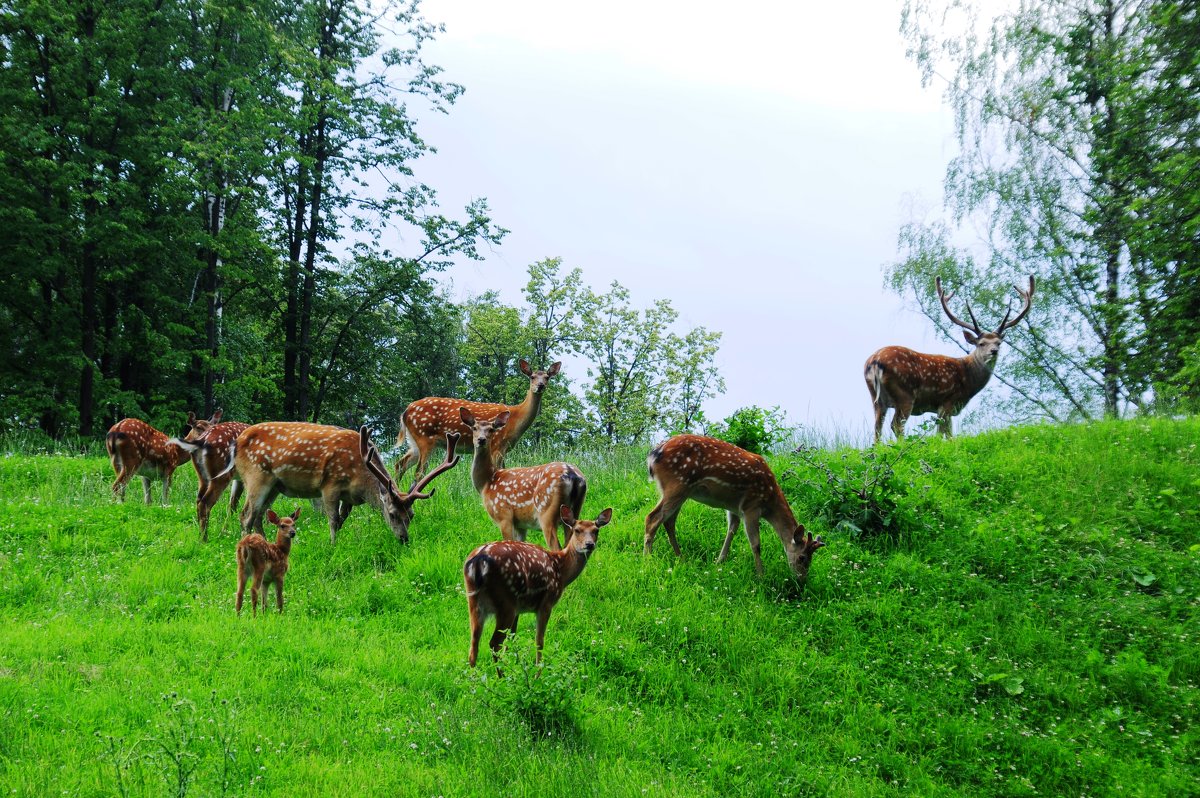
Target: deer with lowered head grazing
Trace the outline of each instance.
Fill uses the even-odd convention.
[[[236,612],[240,615],[246,583],[251,579],[252,612],[256,617],[260,592],[262,597],[262,607],[265,613],[267,606],[267,595],[264,585],[274,584],[278,612],[283,613],[283,586],[288,567],[288,559],[292,542],[296,535],[295,523],[302,510],[298,508],[289,516],[280,517],[272,510],[267,512],[267,520],[278,528],[275,543],[268,543],[264,536],[256,532],[244,536],[239,542],[236,549],[236,558],[238,569],[238,587],[236,597]]]
[[[889,408],[895,408],[891,427],[897,439],[903,436],[905,424],[910,415],[936,412],[938,429],[947,438],[951,437],[952,417],[958,414],[973,397],[985,387],[993,373],[1004,334],[1022,320],[1029,311],[1035,287],[1034,277],[1030,275],[1028,291],[1024,291],[1018,286],[1014,286],[1024,305],[1015,318],[1010,321],[1011,305],[996,331],[983,331],[967,302],[966,307],[971,323],[967,323],[950,311],[949,302],[954,296],[943,293],[940,276],[934,281],[942,307],[950,321],[964,329],[964,340],[974,348],[965,358],[922,353],[900,346],[887,346],[873,353],[865,363],[864,376],[871,395],[875,414],[875,443],[881,439],[884,418]]]
[[[338,427],[301,422],[266,422],[247,427],[230,446],[231,461],[220,477],[236,468],[245,486],[246,502],[240,514],[243,532],[261,531],[263,515],[278,495],[299,498],[321,499],[329,521],[331,543],[335,543],[337,533],[355,505],[366,504],[380,511],[398,540],[406,544],[415,501],[430,498],[434,492],[422,493],[423,489],[439,475],[456,465],[459,458],[454,454],[459,436],[455,432],[447,435],[445,461],[405,492],[391,479],[365,425],[358,432]]]
[[[541,662],[545,631],[552,611],[568,585],[580,575],[597,544],[598,530],[610,522],[612,509],[604,509],[594,521],[577,520],[575,511],[563,504],[559,510],[559,518],[568,530],[566,547],[558,551],[548,551],[535,545],[517,541],[498,541],[482,545],[471,552],[463,566],[471,628],[469,666],[475,667],[484,624],[488,617],[496,617],[496,626],[490,645],[495,659],[508,634],[516,631],[519,614],[531,612],[537,614],[536,661]]]
[[[526,529],[542,529],[548,549],[560,549],[557,528],[559,521],[559,507],[565,505],[576,514],[580,513],[587,489],[586,480],[575,466],[562,461],[538,466],[501,469],[496,467],[489,456],[491,438],[501,433],[509,422],[509,412],[505,411],[491,419],[476,418],[468,407],[461,407],[460,414],[462,424],[469,429],[474,448],[471,476],[473,485],[481,495],[488,515],[499,528],[504,539],[524,541]]]
[[[763,458],[722,440],[698,435],[684,434],[672,437],[654,447],[648,455],[648,468],[661,493],[661,499],[645,520],[644,553],[650,555],[658,526],[664,526],[676,556],[682,554],[676,538],[675,522],[681,507],[688,498],[727,511],[728,530],[716,562],[725,561],[740,521],[744,521],[757,573],[762,574],[759,527],[760,519],[768,522],[781,540],[790,567],[800,584],[806,580],[813,554],[826,544],[797,522],[774,475]]]
[[[559,372],[562,362],[556,362],[544,371],[533,371],[528,361],[521,359],[518,368],[531,380],[524,402],[514,406],[438,397],[425,398],[412,402],[402,415],[402,430],[398,445],[407,442],[408,448],[396,465],[397,481],[415,461],[418,475],[423,473],[432,450],[443,441],[447,433],[454,432],[466,437],[470,427],[461,421],[459,408],[466,407],[476,418],[491,419],[503,412],[508,412],[510,422],[502,432],[493,436],[489,444],[491,459],[498,469],[503,467],[506,453],[519,439],[533,422],[539,412],[543,393],[550,379]]]
[[[191,457],[189,453],[169,440],[168,436],[141,420],[127,417],[111,427],[106,436],[106,448],[117,478],[110,488],[116,497],[124,502],[126,486],[135,475],[141,477],[143,484],[144,500],[147,505],[151,503],[151,479],[158,478],[163,480],[162,502],[167,505],[169,491],[174,471]]]
[[[236,470],[226,470],[231,461],[231,447],[238,436],[251,425],[240,422],[221,422],[222,411],[218,409],[209,420],[197,420],[193,413],[189,413],[190,432],[181,440],[172,437],[171,442],[183,448],[191,454],[199,485],[197,500],[197,520],[200,527],[202,540],[207,542],[209,518],[213,507],[227,486],[230,490],[229,508],[231,513],[235,511],[242,492],[242,483],[239,479]]]

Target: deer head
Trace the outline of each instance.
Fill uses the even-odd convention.
[[[436,489],[432,489],[427,493],[422,492],[426,486],[442,473],[454,467],[460,458],[454,453],[460,436],[456,433],[446,433],[446,459],[442,464],[415,482],[408,492],[403,492],[389,474],[377,450],[371,441],[368,428],[364,425],[360,429],[360,454],[367,470],[376,478],[380,505],[387,522],[397,539],[406,544],[409,539],[408,530],[414,515],[413,506],[417,500],[432,498]]]

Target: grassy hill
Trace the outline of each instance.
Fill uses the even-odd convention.
[[[469,549],[497,536],[470,487],[467,462],[439,480],[437,496],[418,505],[411,546],[397,544],[379,515],[359,507],[331,547],[324,519],[306,506],[299,521],[283,615],[234,617],[236,523],[223,503],[214,511],[212,537],[202,545],[194,520],[194,474],[182,468],[168,506],[143,506],[136,484],[122,506],[107,496],[112,473],[104,458],[11,453],[0,456],[0,790],[10,795],[761,796],[1200,795],[1200,451],[1200,421],[1155,421],[1009,429],[969,438],[882,448],[875,460],[851,450],[776,459],[799,518],[826,536],[803,591],[793,585],[778,542],[764,525],[764,578],[757,577],[743,536],[725,565],[712,562],[724,533],[723,513],[689,503],[680,518],[681,559],[661,534],[652,557],[641,555],[643,518],[657,499],[640,450],[568,455],[590,479],[585,518],[612,505],[615,523],[602,530],[598,551],[551,618],[544,669],[532,669],[532,616],[510,648],[505,677],[466,668],[468,625],[460,568]],[[864,491],[889,519],[888,535],[871,535],[853,492],[865,478],[881,477]],[[879,467],[899,456],[890,479]]]

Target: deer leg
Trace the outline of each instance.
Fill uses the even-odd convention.
[[[239,480],[231,480],[230,489],[229,509],[231,513],[236,512],[238,503],[243,491],[243,483]]]
[[[115,498],[119,499],[122,503],[125,501],[126,486],[133,475],[127,473],[123,467],[117,469],[117,477],[112,485],[111,490]]]
[[[536,648],[535,663],[541,662],[545,633],[549,618],[553,607],[543,607],[538,609],[536,616]]]
[[[274,580],[277,610],[281,615],[283,612],[283,576],[277,576]],[[265,603],[265,595],[264,597],[264,605]]]
[[[344,519],[340,511],[340,495],[336,487],[332,487],[323,492],[321,499],[322,507],[329,521],[331,546],[336,544],[336,536],[342,525]]]
[[[261,589],[262,575],[256,572],[251,585],[252,605],[252,614],[255,618],[258,610],[259,594]]]
[[[939,412],[937,418],[937,426],[939,431],[944,437],[948,439],[952,437],[952,418],[954,410],[953,406],[945,406]]]
[[[514,535],[521,534],[520,540],[523,541],[524,537],[523,531],[516,529],[512,516],[510,514],[496,521],[504,540],[511,541],[518,539]]]
[[[413,464],[419,460],[419,455],[414,444],[409,443],[409,446],[397,462],[395,466],[395,478],[398,486],[402,477]]]
[[[543,532],[546,542],[547,548],[552,551],[559,551],[562,547],[559,541],[557,529],[559,521],[558,513],[553,511],[554,508],[548,506],[546,511],[542,513],[539,519],[539,524]]]
[[[763,567],[760,552],[761,546],[759,522],[759,516],[755,513],[751,512],[747,512],[745,516],[745,529],[751,550],[754,556],[756,571],[760,577],[763,573]]]
[[[152,504],[151,489],[151,481],[149,477],[142,476],[141,478],[143,485],[144,503],[148,505]]]
[[[246,568],[246,562],[239,560],[238,565],[238,587],[236,595],[236,612],[239,616],[242,609],[245,587],[250,575]]]
[[[506,608],[502,610],[497,607],[496,618],[496,628],[491,638],[490,643],[494,661],[498,661],[500,650],[509,634],[516,631],[519,616],[515,608],[511,609]],[[504,675],[498,667],[498,675]]]
[[[278,492],[277,488],[273,486],[263,488],[255,494],[250,492],[241,513],[241,517],[243,532],[247,534],[254,532],[263,533],[262,520],[266,510],[270,507]]]
[[[169,503],[168,497],[171,484],[173,477],[173,472],[166,472],[163,477],[163,487],[162,491],[163,497],[163,505],[167,506]]]
[[[733,511],[727,511],[727,515],[728,529],[721,549],[717,559],[718,563],[724,562],[728,556],[732,541],[740,523],[740,518],[739,514]]]
[[[875,421],[874,430],[874,440],[877,445],[882,437],[882,430],[885,418],[888,408],[884,402],[880,401],[874,404]]]
[[[484,616],[477,606],[473,598],[470,602],[469,610],[471,630],[471,640],[469,654],[469,667],[474,668],[476,665],[479,645],[484,627]]]
[[[666,527],[669,540],[677,556],[681,554],[675,534],[674,523],[682,502],[669,499],[666,494],[647,516],[645,524],[644,553],[650,555],[658,527],[662,526]]]
[[[666,531],[668,538],[676,556],[681,556],[681,549],[678,543],[676,533],[676,522],[679,511],[679,506],[674,506],[664,515],[663,526]]]
[[[904,428],[913,407],[913,402],[910,398],[909,400],[901,401],[896,404],[891,426],[896,438],[899,439],[904,437]]]

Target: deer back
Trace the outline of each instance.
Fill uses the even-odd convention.
[[[577,467],[565,462],[553,462],[546,465],[497,469],[481,491],[486,511],[493,517],[510,511],[519,525],[537,527],[539,514],[565,504],[578,513],[586,491],[586,481]]]
[[[459,408],[466,407],[478,418],[489,420],[512,408],[504,404],[479,402],[439,397],[429,397],[412,402],[405,411],[402,419],[407,434],[415,440],[426,439],[436,442],[442,441],[447,433],[456,433],[465,439],[470,438],[471,428],[462,422]],[[507,439],[506,434],[498,433],[489,443],[489,449],[495,462],[498,450],[503,447]]]
[[[375,501],[378,493],[376,478],[366,470],[359,451],[360,433],[339,427],[302,422],[266,422],[247,427],[236,439],[235,467],[241,476],[256,483],[265,480],[272,480],[284,495],[300,498],[318,498],[328,485],[337,485],[342,493],[350,494],[358,501]]]
[[[106,437],[106,447],[111,458],[123,462],[125,467],[140,471],[151,471],[159,474],[168,473],[191,457],[182,447],[169,443],[168,436],[139,419],[126,418],[111,427]]]
[[[721,440],[704,436],[685,434],[669,438],[652,449],[647,460],[651,477],[655,479],[664,495],[678,493],[707,505],[735,512],[756,508],[764,518],[771,518],[783,512],[791,515],[784,496],[772,471],[762,457]]]

